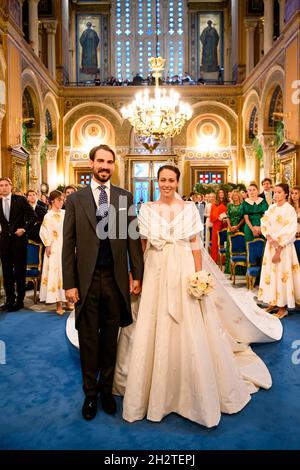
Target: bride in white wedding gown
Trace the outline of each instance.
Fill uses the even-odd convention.
[[[114,386],[114,394],[124,395],[123,408],[123,418],[130,422],[146,418],[153,421],[159,421],[168,414],[174,412],[207,427],[217,426],[222,413],[237,413],[251,400],[251,394],[257,391],[259,387],[270,388],[272,381],[267,367],[248,345],[252,342],[266,342],[278,340],[282,337],[282,326],[279,320],[258,307],[249,294],[239,293],[233,288],[203,248],[199,251],[192,242],[199,241],[199,232],[203,229],[195,203],[177,200],[175,195],[180,174],[177,168],[166,165],[159,169],[158,181],[161,194],[159,202],[142,205],[139,216],[140,235],[145,238],[145,271],[140,302],[133,303],[133,313],[137,317],[133,325],[122,329],[119,340]],[[188,294],[188,277],[201,268],[213,274],[214,288],[212,293],[200,302]]]

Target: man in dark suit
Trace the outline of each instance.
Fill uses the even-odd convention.
[[[203,225],[203,230],[200,235],[202,240],[205,241],[205,226],[204,213],[206,205],[206,203],[202,194],[199,193],[194,195],[194,201],[199,213],[201,221]]]
[[[266,178],[263,179],[261,183],[263,188],[263,192],[258,196],[266,200],[266,201],[270,206],[273,202],[273,196],[274,194],[272,190],[272,181],[271,179],[266,177]]]
[[[32,208],[24,197],[12,194],[12,185],[9,178],[0,178],[0,190],[2,197],[0,203],[0,223],[2,229],[0,239],[0,246],[4,285],[6,296],[6,304],[2,306],[2,310],[6,310],[10,312],[19,310],[24,307],[26,269],[27,253],[27,234],[32,228],[35,222],[36,217]],[[15,291],[15,284],[16,282],[17,298]]]
[[[93,174],[90,186],[68,196],[66,204],[66,212],[64,222],[63,255],[63,287],[68,301],[75,303],[76,326],[78,330],[83,381],[83,389],[86,396],[82,409],[83,418],[90,420],[95,417],[97,410],[97,397],[99,392],[103,410],[110,415],[116,412],[116,405],[112,393],[112,389],[116,357],[118,331],[120,326],[126,326],[132,323],[130,293],[136,294],[140,293],[143,270],[143,258],[141,244],[138,232],[132,194],[125,190],[112,185],[110,181],[114,169],[115,153],[111,148],[105,145],[99,145],[90,151],[90,164]],[[129,285],[128,260],[133,279],[131,289]]]
[[[28,239],[30,239],[36,242],[37,243],[42,243],[42,242],[39,235],[40,228],[42,224],[44,218],[47,212],[46,206],[42,203],[38,204],[37,192],[34,190],[28,190],[26,194],[27,199],[34,211],[36,216],[36,220],[34,225],[32,228],[28,233]]]

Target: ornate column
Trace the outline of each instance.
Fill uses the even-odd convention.
[[[57,21],[55,20],[45,20],[44,22],[43,20],[43,25],[47,34],[47,49],[48,69],[51,76],[54,80],[56,77],[56,60],[55,41],[55,37],[57,25]]]
[[[260,60],[263,56],[264,54],[264,25],[262,20],[259,20],[258,24],[259,38],[259,56]]]
[[[257,24],[257,20],[254,20],[246,18],[244,22],[246,29],[246,71],[247,77],[251,71],[254,67],[254,34]]]
[[[286,0],[279,0],[280,12],[280,20],[279,24],[280,28],[280,33],[282,32],[285,26],[285,8]]]
[[[128,186],[128,182],[126,181],[125,166],[125,156],[129,153],[129,149],[125,149],[122,147],[118,147],[120,148],[116,148],[117,166],[119,182],[119,185],[123,188],[127,187]]]
[[[181,154],[182,155],[176,155],[177,162],[177,166],[180,171],[181,175],[182,175],[179,182],[178,193],[181,195],[183,195],[183,183],[184,177],[183,179],[184,173],[184,169],[185,155]]]
[[[2,104],[0,99],[0,141],[1,143],[2,127],[2,122],[6,112],[5,110],[5,106],[3,105]],[[2,167],[1,150],[1,145],[0,148],[0,173],[3,174],[2,171]]]
[[[230,150],[231,155],[232,159],[231,164],[232,170],[230,175],[230,166],[229,168],[228,177],[228,181],[230,181],[234,183],[238,183],[239,182],[238,167],[239,167],[238,162],[238,154],[237,149],[236,147],[232,147]]]
[[[39,34],[38,29],[39,25],[38,20],[38,6],[39,0],[28,0],[29,16],[29,40],[36,55],[38,56],[39,54]]]
[[[244,148],[245,156],[245,181],[246,185],[250,183],[252,181],[258,181],[259,177],[259,164],[258,159],[257,159],[252,145],[244,145],[243,148]]]
[[[39,57],[43,62],[43,34],[44,28],[42,23],[39,23],[38,31],[39,35]]]
[[[50,192],[55,189],[58,185],[57,180],[57,157],[58,147],[54,145],[48,145],[48,147],[46,153],[46,161],[44,164],[46,167],[45,176],[43,173],[43,177],[42,180],[49,185],[49,190]]]
[[[70,161],[71,151],[71,147],[65,147],[64,152],[64,167],[63,172],[64,182],[58,181],[58,184],[62,184],[66,185],[70,184],[70,176],[69,178],[70,170]]]
[[[263,165],[264,177],[270,177],[272,176],[273,168],[275,157],[275,148],[274,143],[276,135],[272,134],[262,134],[259,139],[260,142],[262,146],[264,154],[263,161]]]
[[[46,137],[40,134],[30,133],[30,143],[31,145],[29,161],[30,165],[29,176],[29,185],[30,189],[40,190],[39,189],[41,182],[41,167],[40,158],[41,148]]]
[[[274,21],[274,7],[273,0],[264,0],[264,54],[266,55],[268,51],[269,51],[273,44]]]

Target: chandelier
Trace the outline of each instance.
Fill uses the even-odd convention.
[[[162,70],[164,69],[165,61],[162,57],[153,57],[149,59],[153,78],[155,78],[155,83],[154,94],[150,93],[149,88],[137,93],[133,102],[129,105],[121,109],[121,113],[124,119],[128,119],[134,129],[140,143],[151,153],[155,150],[160,143],[167,138],[171,138],[179,134],[185,124],[192,117],[192,110],[189,104],[180,101],[180,95],[173,90],[168,91],[164,88],[159,86],[159,80],[162,75]]]

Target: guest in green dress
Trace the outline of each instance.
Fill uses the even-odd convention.
[[[230,261],[229,240],[231,235],[239,231],[243,231],[244,222],[244,218],[241,212],[241,208],[243,200],[242,194],[237,190],[233,190],[231,195],[232,203],[228,205],[227,214],[227,228],[228,226],[226,249],[226,258],[225,273],[230,274]],[[245,267],[237,266],[236,270],[236,274],[241,275],[245,275]]]
[[[261,230],[261,219],[268,208],[268,204],[265,199],[258,196],[258,187],[254,182],[249,185],[248,191],[249,197],[243,201],[241,208],[241,213],[244,217],[245,223],[244,231],[245,235],[245,242],[250,241],[258,237],[262,237]]]

